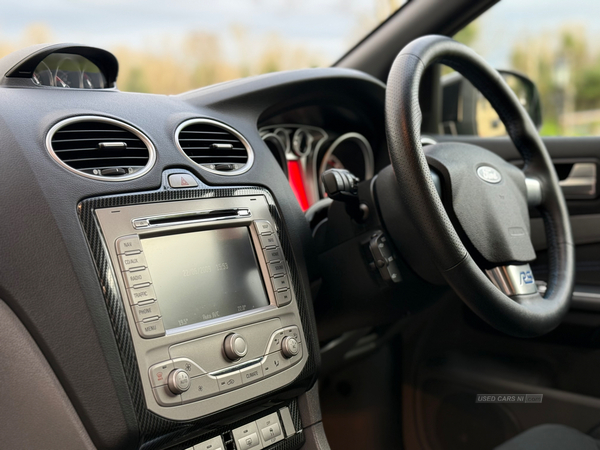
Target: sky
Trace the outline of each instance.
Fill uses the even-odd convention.
[[[32,0],[24,1],[0,0],[0,40],[19,43],[26,28],[34,23],[44,23],[52,30],[54,42],[76,42],[110,49],[122,44],[145,50],[173,46],[188,32],[201,30],[217,34],[227,41],[232,25],[241,25],[253,36],[265,36],[275,32],[289,43],[302,45],[321,53],[326,61],[333,62],[341,56],[364,35],[366,18],[374,17],[377,4],[382,5],[386,0],[144,0]],[[583,26],[593,42],[600,42],[600,0],[503,0],[481,17],[480,36],[474,47],[496,67],[507,67],[511,46],[524,36],[559,28],[562,23],[569,22]]]

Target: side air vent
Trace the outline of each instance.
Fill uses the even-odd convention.
[[[231,127],[216,121],[208,119],[192,119],[181,124],[176,131],[176,138],[179,149],[190,159],[204,169],[210,172],[222,175],[237,175],[246,172],[252,165],[254,157],[251,147],[244,137]]]
[[[138,130],[127,124],[113,119],[94,116],[82,116],[64,120],[55,125],[48,133],[46,142],[49,152],[56,161],[67,169],[89,178],[106,181],[125,181],[139,177],[150,171],[156,160],[156,152],[150,140]]]

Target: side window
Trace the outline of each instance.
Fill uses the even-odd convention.
[[[541,2],[534,0],[502,0],[454,36],[455,39],[468,45],[481,55],[494,67],[499,70],[539,126],[541,135],[550,136],[579,136],[600,135],[600,48],[598,44],[600,33],[597,19],[600,15],[600,2],[585,0],[555,1]],[[506,130],[488,101],[457,73],[444,70],[442,81],[444,95],[443,114],[444,134],[474,134],[485,137],[506,135]]]

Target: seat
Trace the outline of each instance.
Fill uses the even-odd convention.
[[[600,450],[600,441],[575,429],[563,425],[553,424],[546,424],[534,427],[520,434],[499,446],[494,450]]]

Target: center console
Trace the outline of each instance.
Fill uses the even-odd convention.
[[[94,219],[101,233],[102,244],[114,270],[108,271],[107,282],[118,292],[130,332],[147,409],[164,418],[179,421],[196,419],[247,401],[288,385],[301,373],[307,361],[308,353],[289,261],[285,258],[279,238],[279,231],[264,195],[240,195],[229,197],[196,199],[103,207],[94,210]]]

